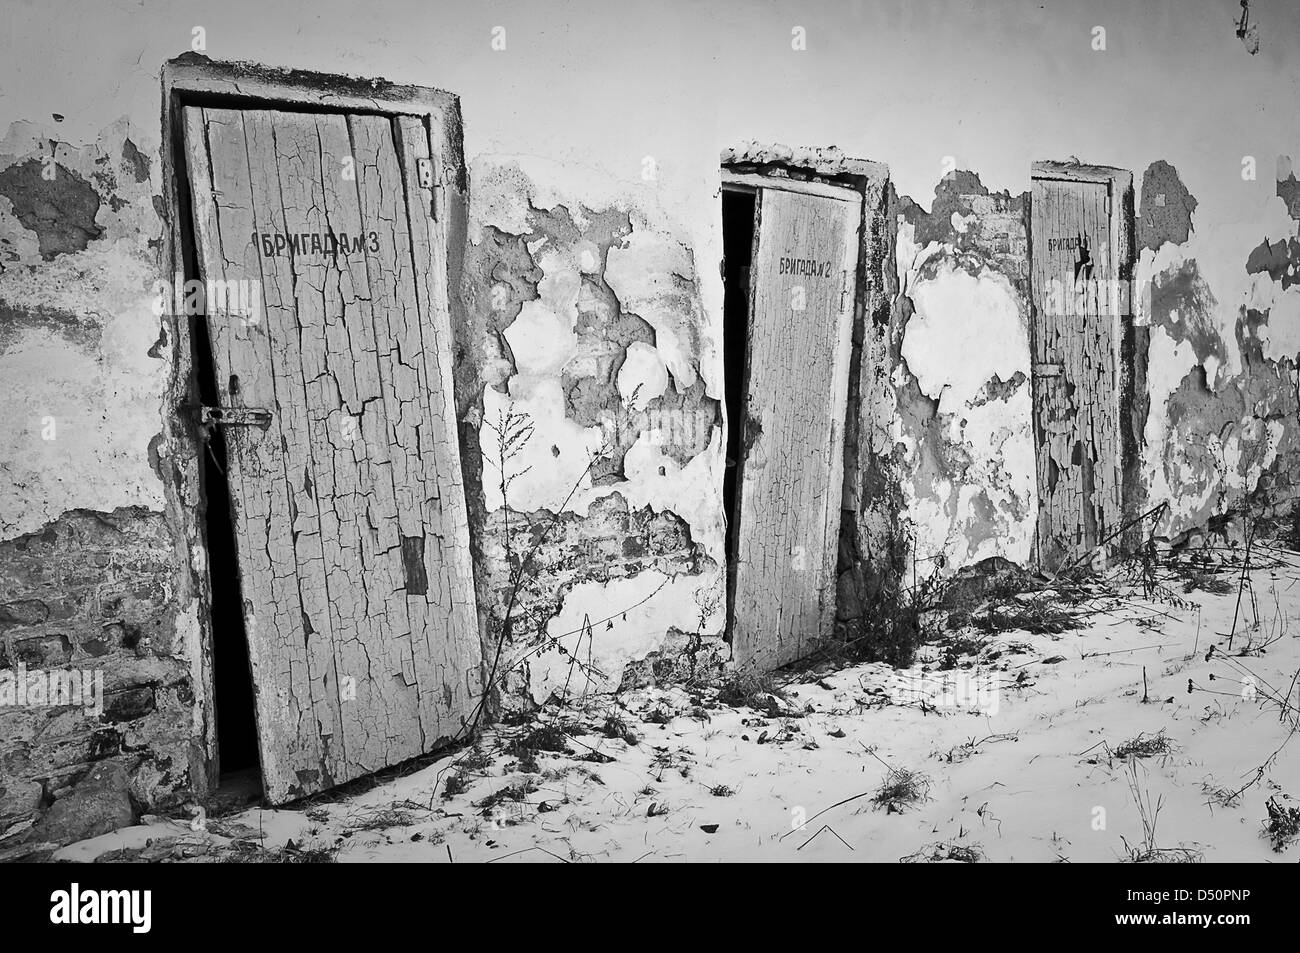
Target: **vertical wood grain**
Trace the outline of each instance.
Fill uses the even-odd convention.
[[[768,670],[796,659],[834,632],[835,574],[843,472],[843,443],[861,202],[764,189],[754,258],[745,429],[742,441],[737,561],[734,571],[732,635],[734,656],[739,666]],[[802,311],[794,298],[802,288]]]
[[[446,284],[428,273],[445,267],[445,241],[425,201],[423,216],[411,213],[408,178],[396,141],[396,120],[379,116],[188,109],[185,120],[197,245],[204,276],[259,281],[264,304],[260,323],[246,326],[214,314],[209,324],[222,403],[273,410],[270,428],[228,427],[232,500],[266,792],[273,803],[317,791],[421,754],[461,729],[479,687],[480,655],[464,499],[452,411]],[[253,233],[326,236],[322,245],[265,255]],[[363,240],[335,252],[327,236]]]
[[[1034,314],[1034,416],[1039,494],[1038,542],[1039,562],[1052,570],[1086,553],[1118,528],[1121,520],[1121,450],[1119,412],[1119,319],[1113,287],[1119,276],[1117,261],[1118,250],[1107,184],[1035,178],[1031,206]],[[1092,268],[1080,270],[1085,242]],[[1053,287],[1065,290],[1063,299],[1049,293]]]

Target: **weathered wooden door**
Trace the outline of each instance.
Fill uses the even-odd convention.
[[[273,803],[315,792],[425,752],[459,731],[480,690],[480,649],[452,388],[445,237],[428,179],[442,146],[418,118],[185,107],[185,143],[199,267],[208,292],[208,325],[220,399],[226,407],[269,409],[269,426],[228,426],[228,470],[265,789]]]
[[[1121,527],[1122,509],[1120,391],[1121,312],[1128,298],[1120,284],[1121,243],[1115,170],[1074,171],[1043,162],[1035,166],[1031,205],[1034,321],[1032,326],[1034,423],[1039,501],[1037,544],[1039,564],[1052,571],[1088,553]]]
[[[842,495],[844,429],[861,210],[861,197],[845,189],[843,199],[764,187],[759,193],[757,238],[753,263],[744,429],[739,472],[736,560],[732,576],[732,646],[737,666],[765,670],[790,662],[833,634],[839,521]]]

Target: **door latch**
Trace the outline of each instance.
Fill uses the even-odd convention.
[[[435,181],[433,164],[431,158],[419,158],[417,161],[417,176],[420,187],[432,190],[435,188]]]
[[[417,158],[417,180],[420,187],[427,190],[431,193],[431,199],[429,207],[431,218],[436,222],[439,217],[438,207],[441,197],[441,185],[436,181],[433,158]]]
[[[255,426],[265,429],[271,424],[272,413],[269,409],[258,408],[201,406],[197,408],[200,424],[206,427],[215,425],[236,426]]]

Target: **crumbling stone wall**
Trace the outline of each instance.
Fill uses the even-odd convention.
[[[87,832],[66,827],[106,784],[127,813],[164,809],[204,794],[214,751],[210,658],[198,611],[206,572],[200,538],[196,443],[175,409],[189,393],[189,360],[172,353],[179,335],[156,284],[165,273],[160,171],[122,122],[88,146],[74,147],[27,123],[16,123],[0,148],[0,376],[11,413],[0,425],[0,672],[34,665],[94,668],[105,676],[104,711],[0,707],[0,835],[24,831],[43,810],[65,829],[29,832],[61,842]],[[722,656],[722,443],[716,332],[705,321],[692,249],[675,237],[651,202],[604,200],[596,207],[550,198],[514,165],[483,164],[469,246],[450,248],[453,269],[463,266],[464,283],[453,305],[457,328],[455,367],[477,578],[490,660],[503,644],[500,684],[513,705],[554,692],[579,643],[586,653],[584,688],[618,688],[626,668],[665,672],[664,652],[714,666]],[[526,420],[534,433],[507,464],[509,487],[484,465],[494,450],[491,426],[505,414]],[[516,587],[514,626],[503,640],[501,622]],[[511,573],[531,551],[530,563],[517,579]]]
[[[661,650],[670,630],[687,631],[710,643],[709,659],[726,653],[719,643],[722,627],[721,405],[717,387],[704,373],[714,341],[700,302],[693,252],[637,198],[613,197],[594,208],[584,186],[582,202],[541,185],[514,160],[482,160],[471,169],[471,221],[461,289],[467,316],[458,339],[457,385],[462,423],[462,452],[469,490],[481,606],[487,617],[484,651],[506,706],[540,701],[571,680],[574,653],[591,662],[580,684],[600,690],[617,689],[626,666]],[[518,434],[504,452],[500,436]]]
[[[162,409],[172,363],[169,340],[155,307],[160,228],[157,169],[125,120],[108,127],[93,144],[61,142],[56,130],[15,122],[0,143],[0,387],[7,413],[0,419],[0,825],[0,837],[22,831],[52,804],[81,805],[52,813],[27,836],[57,842],[84,834],[99,822],[78,789],[111,785],[105,796],[125,811],[166,809],[204,789],[203,741],[208,721],[196,684],[197,656],[187,552],[161,473],[172,465]],[[3,696],[18,680],[67,668],[103,677],[102,712],[87,711],[83,704],[41,704]]]
[[[721,327],[703,308],[697,251],[648,196],[601,185],[531,161],[481,159],[473,170],[467,246],[449,251],[464,280],[454,301],[457,403],[484,638],[502,702],[511,706],[540,702],[558,690],[602,691],[716,668],[725,661]],[[22,830],[44,812],[64,827],[33,832],[59,840],[75,836],[76,805],[85,786],[112,785],[127,812],[164,809],[203,794],[214,740],[207,652],[199,625],[202,566],[194,447],[183,442],[173,409],[188,383],[188,363],[174,354],[176,329],[157,313],[161,217],[159,171],[123,121],[83,147],[60,142],[53,131],[17,122],[0,144],[0,386],[11,413],[0,419],[0,673],[69,666],[104,673],[103,709],[0,706],[0,836]],[[868,177],[848,416],[839,605],[841,621],[862,617],[882,588],[936,569],[945,572],[995,556],[1028,563],[1036,508],[1029,390],[1027,197],[989,191],[972,172],[946,175],[929,212],[891,191],[883,168]],[[1137,416],[1145,503],[1172,502],[1161,534],[1178,539],[1246,498],[1276,513],[1300,495],[1297,370],[1300,353],[1300,187],[1287,167],[1260,230],[1197,229],[1196,204],[1169,163],[1155,163],[1144,178],[1138,274]],[[849,174],[837,150],[762,151],[732,157],[806,164],[826,175]],[[523,433],[503,460],[497,433]]]
[[[28,673],[70,669],[103,673],[101,712],[87,711],[85,705],[17,705],[12,697],[0,714],[0,830],[25,820],[65,795],[99,762],[110,760],[125,768],[124,779],[133,802],[157,810],[177,805],[187,794],[191,772],[202,773],[201,749],[192,744],[194,688],[187,663],[171,654],[175,608],[167,582],[173,570],[173,548],[165,518],[138,507],[123,507],[108,513],[72,510],[38,531],[0,542],[0,680]],[[70,831],[44,832],[57,841]]]

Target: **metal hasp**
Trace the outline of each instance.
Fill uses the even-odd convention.
[[[255,408],[202,406],[198,408],[200,423],[205,426],[216,424],[232,426],[256,426],[265,429],[271,424],[272,412],[262,408]]]

